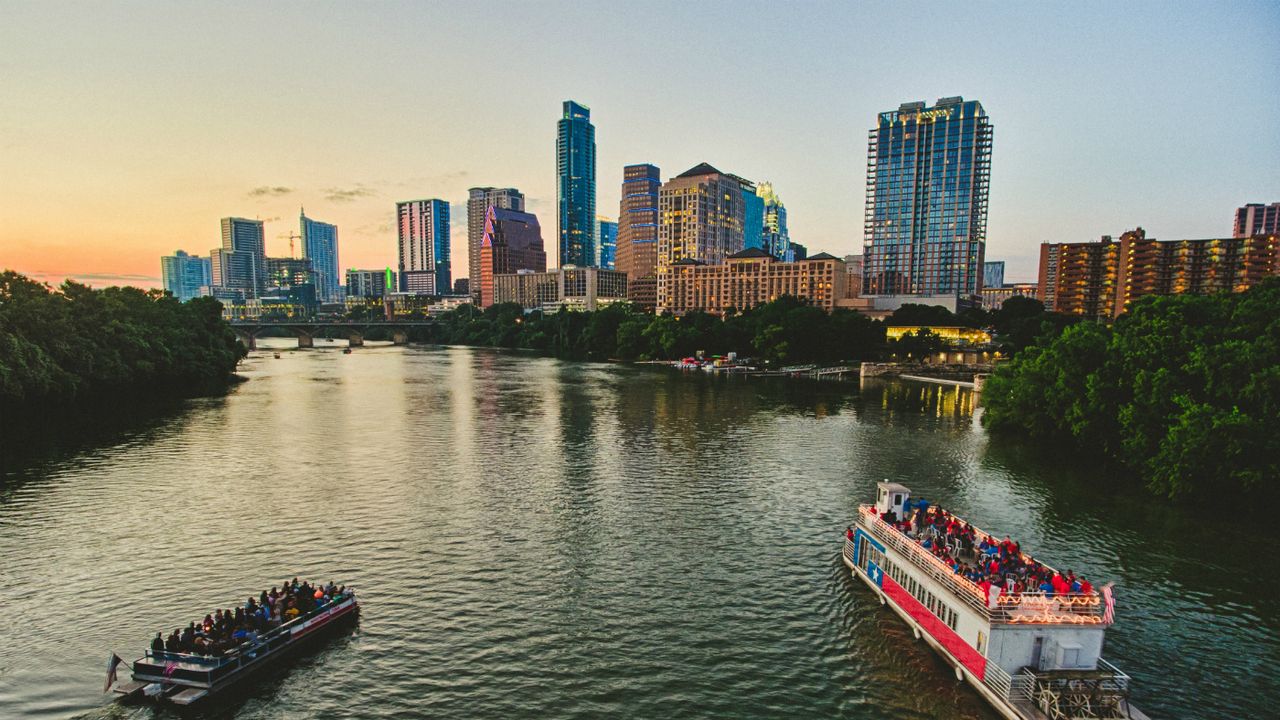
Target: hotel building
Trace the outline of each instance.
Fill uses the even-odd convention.
[[[698,310],[719,315],[748,309],[784,296],[797,297],[828,312],[846,304],[848,275],[844,261],[823,252],[803,261],[783,262],[759,248],[751,248],[731,255],[720,264],[705,264],[693,259],[681,258],[660,271],[660,288],[667,288],[659,297],[658,313],[669,311],[678,315]]]
[[[984,261],[992,137],[992,127],[981,103],[957,97],[939,99],[933,108],[922,102],[903,103],[898,110],[879,113],[877,127],[869,132],[864,230],[864,295],[977,298]]]
[[[742,184],[738,178],[721,172],[707,163],[703,163],[663,183],[659,195],[659,218],[657,281],[657,307],[661,310],[679,302],[670,296],[674,291],[667,282],[674,276],[670,271],[677,262],[689,262],[716,267],[744,249],[744,202]]]

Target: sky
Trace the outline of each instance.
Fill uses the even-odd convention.
[[[160,257],[179,249],[203,256],[219,244],[219,218],[237,215],[265,220],[268,255],[287,255],[301,206],[310,217],[339,225],[341,267],[395,266],[395,201],[439,197],[453,203],[453,277],[467,274],[465,202],[469,186],[517,186],[541,221],[550,261],[555,259],[555,132],[563,99],[588,104],[597,131],[598,213],[616,218],[623,165],[651,161],[669,178],[703,161],[749,179],[771,181],[787,208],[792,241],[838,255],[861,252],[867,134],[878,114],[906,102],[958,95],[982,102],[995,128],[986,259],[1006,261],[1009,281],[1035,281],[1039,242],[1089,241],[1139,226],[1161,240],[1230,236],[1234,209],[1245,202],[1280,202],[1280,2],[985,3],[663,2],[218,2],[0,2],[0,265],[55,283],[68,276],[95,285],[159,286]]]

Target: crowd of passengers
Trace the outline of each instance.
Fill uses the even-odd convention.
[[[333,584],[313,585],[295,578],[282,584],[282,590],[272,586],[271,591],[264,591],[256,598],[250,596],[243,605],[234,609],[219,609],[198,622],[192,622],[185,629],[175,630],[166,638],[158,632],[150,647],[154,653],[164,652],[219,656],[242,644],[256,639],[261,634],[339,599],[346,593],[346,587]]]
[[[1048,597],[1072,594],[1092,594],[1094,590],[1090,582],[1070,571],[1059,573],[1021,553],[1019,545],[1007,536],[998,542],[993,536],[982,535],[971,525],[921,498],[904,504],[904,518],[891,510],[882,514],[880,518],[918,543],[958,574],[976,584],[988,598],[992,587],[998,588],[999,596],[1041,593]]]

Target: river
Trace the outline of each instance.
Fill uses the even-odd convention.
[[[1133,676],[1135,703],[1156,718],[1241,718],[1268,715],[1280,691],[1280,573],[1276,573],[1274,527],[1236,520],[1231,497],[1214,506],[1177,510],[1128,492],[1093,467],[990,439],[975,419],[970,391],[880,380],[866,384],[684,375],[661,368],[579,363],[467,348],[367,347],[345,356],[334,347],[292,352],[289,340],[268,340],[241,365],[246,381],[225,396],[191,401],[169,417],[7,467],[0,481],[0,717],[153,718],[155,709],[114,705],[100,692],[110,651],[134,659],[153,636],[294,575],[357,586],[363,609],[359,628],[199,714],[204,717],[661,718],[991,718],[995,715],[850,574],[838,559],[842,531],[879,480],[890,478],[996,532],[1007,532],[1043,560],[1117,585],[1118,623],[1109,633],[1105,656]]]

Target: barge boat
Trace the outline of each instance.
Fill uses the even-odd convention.
[[[125,700],[151,700],[185,706],[202,700],[257,674],[265,668],[278,665],[283,658],[355,621],[360,611],[353,589],[347,588],[329,602],[278,626],[218,656],[150,650],[132,664],[132,681],[114,684],[114,657],[108,685]]]
[[[938,513],[948,522],[955,521],[981,539],[994,537],[956,517],[919,503],[913,513],[909,489],[897,483],[878,482],[876,504],[859,506],[857,520],[846,534],[842,561],[876,593],[882,605],[888,606],[953,668],[957,678],[966,681],[1007,720],[1150,720],[1129,703],[1129,676],[1102,658],[1105,631],[1114,621],[1114,605],[1110,589],[1063,592],[1040,591],[1038,587],[1013,591],[1015,576],[992,587],[990,578],[975,583],[929,548],[941,543],[957,555],[968,555],[979,568],[987,557],[955,543],[952,536],[919,527],[922,513]],[[1019,562],[1057,576],[1058,572],[1011,546]]]

